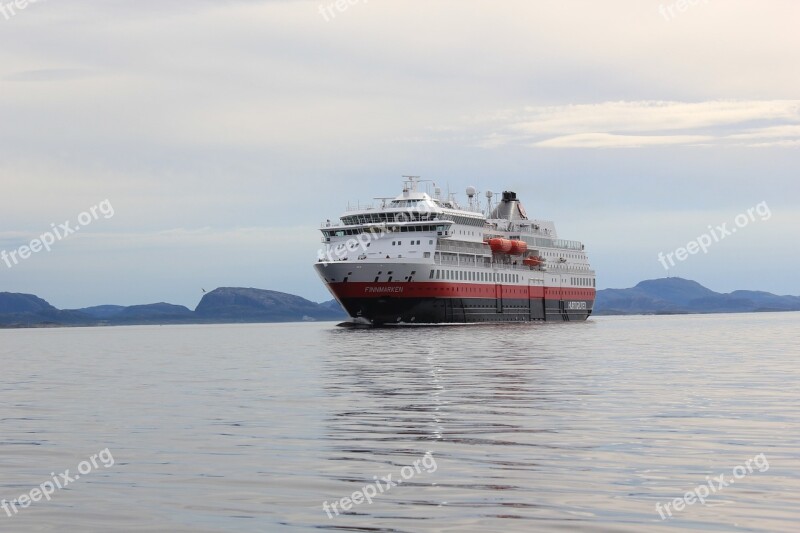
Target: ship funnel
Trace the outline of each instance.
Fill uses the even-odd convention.
[[[516,193],[512,191],[504,191],[502,194],[502,200],[491,213],[489,218],[494,219],[503,219],[511,221],[523,220],[527,220],[527,215],[520,201],[518,201]]]
[[[509,191],[504,191],[502,194],[502,201],[505,203],[516,201],[517,197],[515,192]]]

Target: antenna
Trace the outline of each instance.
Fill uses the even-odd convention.
[[[449,196],[448,200],[452,203],[454,207],[458,207],[458,205],[456,199],[456,193],[449,193],[448,192]]]
[[[415,180],[417,184],[422,183],[426,183],[425,189],[425,193],[429,195],[430,197],[429,185],[428,187],[427,183],[433,183],[433,181],[428,179],[422,179],[421,180],[419,176],[405,176],[403,177],[412,178],[416,178],[416,180]],[[413,190],[415,191],[418,189],[414,188]]]
[[[476,210],[475,198],[477,191],[474,186],[468,186],[466,189],[466,194],[468,198],[468,204],[470,209],[474,211]]]
[[[410,190],[411,191],[417,191],[416,186],[420,179],[420,176],[403,175],[404,181],[404,191]]]

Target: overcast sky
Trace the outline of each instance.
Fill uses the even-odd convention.
[[[311,268],[320,244],[319,222],[340,216],[348,203],[399,194],[402,174],[419,174],[459,193],[469,184],[481,190],[516,190],[531,216],[555,221],[561,237],[584,241],[602,287],[629,287],[643,279],[674,275],[694,279],[715,290],[755,289],[799,295],[797,229],[800,225],[800,3],[796,0],[698,0],[687,4],[657,0],[350,0],[343,12],[327,1],[42,0],[0,16],[0,250],[12,251],[107,199],[115,211],[10,267],[0,261],[0,291],[35,293],[60,308],[165,301],[195,307],[205,287],[240,286],[288,291],[318,301],[330,298]],[[765,201],[770,213],[666,271],[657,258],[680,247]]]

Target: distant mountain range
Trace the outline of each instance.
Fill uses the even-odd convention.
[[[348,316],[335,300],[322,303],[316,303],[297,296],[280,292],[250,288],[219,288],[205,294],[194,311],[183,306],[164,303],[130,306],[104,305],[72,310],[60,310],[35,295],[12,293],[0,293],[0,327],[37,327],[60,326],[162,324],[227,323],[318,321],[343,320]]]
[[[793,311],[800,310],[800,296],[780,296],[765,292],[740,290],[729,293],[717,293],[693,281],[675,277],[643,281],[634,287],[626,289],[607,289],[598,291],[594,311],[595,315],[634,314],[665,314]]]
[[[336,300],[316,303],[294,295],[275,291],[250,288],[219,288],[205,294],[194,311],[183,306],[164,303],[129,306],[105,305],[69,310],[60,310],[35,295],[12,293],[0,293],[0,327],[33,327],[152,324],[243,323],[313,321],[333,321],[346,319],[347,315]],[[800,311],[800,296],[780,296],[765,292],[739,290],[726,294],[714,292],[694,281],[678,278],[664,278],[644,281],[632,288],[598,290],[594,315],[715,313],[778,311]]]

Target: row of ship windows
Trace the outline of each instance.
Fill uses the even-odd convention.
[[[590,270],[589,266],[578,264],[571,264],[564,262],[557,262],[550,264],[549,262],[546,266],[547,270],[559,269],[564,270],[571,270],[569,271],[578,270]]]
[[[342,223],[349,226],[353,225],[371,223],[412,222],[438,220],[448,220],[465,226],[482,227],[486,224],[482,217],[468,217],[452,214],[438,213],[421,213],[410,211],[406,212],[373,213],[342,217],[341,219]]]
[[[387,213],[374,213],[342,217],[341,219],[342,223],[349,226],[353,225],[371,223],[382,223],[418,221],[424,221],[435,220],[437,217],[435,213],[400,212],[396,213],[391,212]]]
[[[442,225],[422,225],[420,226],[391,226],[387,228],[389,232],[399,233],[406,232],[444,232],[447,228]],[[358,235],[364,233],[364,228],[355,228],[351,229],[323,230],[324,236],[329,238],[334,237],[340,237]],[[373,232],[378,233],[377,228]]]
[[[477,271],[436,270],[430,270],[429,279],[444,280],[490,282],[513,283],[519,283],[521,280],[521,275],[509,273],[490,273]],[[571,285],[590,287],[595,287],[595,280],[591,278],[581,278],[571,278]],[[557,278],[552,281],[557,284]]]
[[[476,271],[437,270],[430,270],[429,279],[444,280],[471,281],[514,283],[519,283],[521,279],[521,275],[508,273],[492,273]]]
[[[418,245],[422,244],[420,240],[413,241],[415,240],[411,240],[410,243],[411,246]],[[402,245],[403,241],[392,241],[392,246],[399,245],[397,246]],[[433,240],[429,240],[429,244],[431,245],[433,244]],[[370,244],[366,245],[369,246],[369,245]]]
[[[483,218],[478,218],[466,217],[453,214],[440,214],[439,219],[450,220],[458,224],[469,226],[482,227],[486,224]]]
[[[419,199],[412,199],[410,200],[394,200],[390,202],[390,205],[394,207],[405,207],[414,206],[420,203],[425,203],[425,200]]]
[[[543,256],[558,257],[577,259],[585,259],[585,255],[579,254],[565,254],[557,252],[543,252]]]

